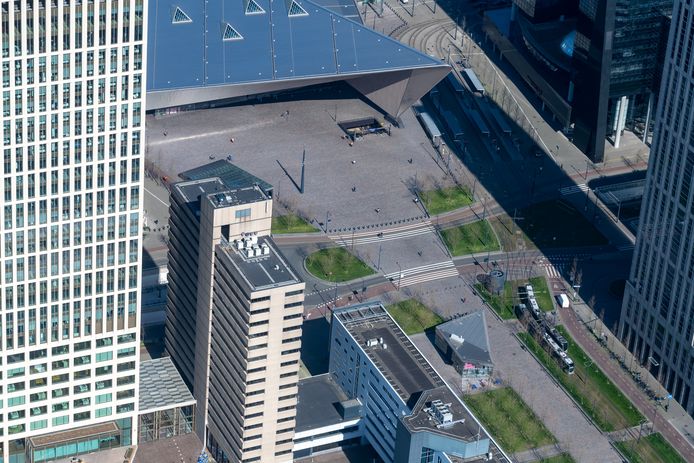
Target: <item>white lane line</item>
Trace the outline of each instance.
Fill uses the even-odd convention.
[[[153,193],[145,187],[144,190],[161,203],[168,208],[169,206],[169,204],[168,204],[163,201]]]

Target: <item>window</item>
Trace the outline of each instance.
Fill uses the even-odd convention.
[[[69,423],[69,416],[62,416],[58,417],[53,417],[52,422],[53,426],[59,426],[64,425]]]
[[[250,218],[251,214],[251,209],[249,208],[245,208],[247,209],[236,210],[235,213],[235,218],[238,219],[245,219]]]

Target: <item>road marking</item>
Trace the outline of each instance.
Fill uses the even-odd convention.
[[[423,265],[423,266],[406,269],[401,270],[383,275],[387,278],[404,278],[405,276],[409,276],[434,270],[455,267],[454,262],[450,260],[431,264]]]
[[[578,193],[582,192],[586,192],[590,190],[590,188],[584,183],[581,184],[564,187],[559,189],[561,195],[569,195]]]
[[[156,199],[161,203],[168,208],[170,206],[159,198],[153,193],[145,187],[145,191],[150,194],[150,195]]]

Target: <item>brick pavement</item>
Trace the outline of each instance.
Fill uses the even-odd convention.
[[[653,424],[654,432],[660,432],[670,444],[677,449],[686,461],[694,461],[694,447],[671,424],[663,415],[664,410],[650,402],[646,395],[635,387],[632,378],[625,373],[619,366],[617,362],[613,361],[606,350],[596,342],[595,338],[588,331],[584,324],[579,321],[574,310],[560,310],[560,317],[562,322],[574,339],[612,381]]]

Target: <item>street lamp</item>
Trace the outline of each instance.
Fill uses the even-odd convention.
[[[401,266],[398,261],[396,261],[396,265],[398,265],[399,269],[398,286],[398,290],[400,290],[401,280],[403,275],[402,274],[402,270]]]

